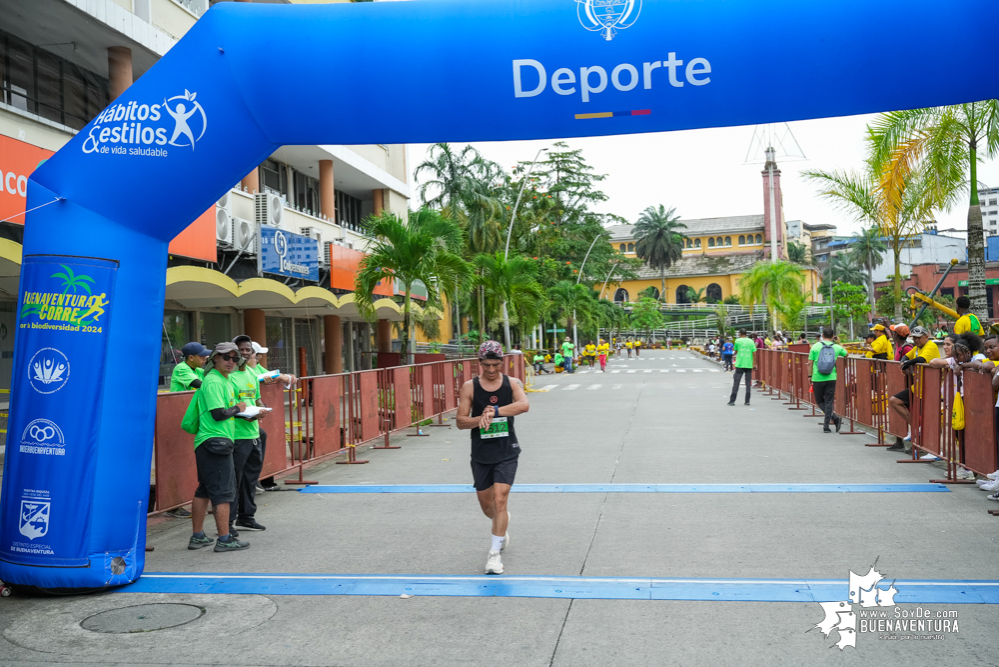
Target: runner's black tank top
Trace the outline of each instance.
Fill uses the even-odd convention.
[[[477,462],[487,464],[497,463],[519,457],[520,450],[514,428],[514,417],[500,417],[506,420],[507,430],[503,430],[501,423],[497,423],[495,416],[490,432],[484,438],[478,427],[471,429],[471,458]],[[489,392],[482,388],[478,377],[473,379],[473,397],[470,417],[480,417],[487,408],[491,410],[493,405],[501,407],[513,403],[513,395],[510,378],[504,373],[501,386],[494,392]]]

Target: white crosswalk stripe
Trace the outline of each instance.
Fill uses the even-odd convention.
[[[704,371],[701,369],[693,369],[693,372],[698,373],[700,373]]]
[[[650,373],[654,372],[650,369],[648,369],[643,372],[645,373]]]
[[[662,373],[666,373],[670,372],[669,369],[661,369],[660,372]]]
[[[592,384],[594,385],[590,385],[587,389],[590,390],[594,390],[598,389],[603,385],[599,384]]]
[[[622,371],[618,370],[612,370],[611,373],[619,373]]]
[[[710,369],[709,373],[710,372],[717,373],[722,371],[719,369]]]
[[[619,389],[624,385],[618,384],[614,384],[616,385],[613,385],[612,389]]]
[[[638,371],[634,370],[628,370],[627,373],[635,373]]]
[[[675,369],[675,372],[680,373],[684,373],[687,371],[684,369]]]
[[[550,384],[543,387],[538,388],[536,391],[541,392],[547,392],[551,390],[558,385],[552,384]]]
[[[563,386],[563,390],[574,390],[576,389],[581,385],[577,384],[571,384],[564,387]]]

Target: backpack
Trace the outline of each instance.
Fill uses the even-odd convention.
[[[197,434],[200,427],[200,416],[197,397],[195,393],[188,407],[182,420],[181,429],[190,434]]]
[[[969,312],[968,315],[970,321],[971,327],[970,332],[978,336],[983,335],[984,331],[980,322],[978,318],[974,314]]]
[[[835,371],[836,365],[836,352],[833,344],[826,345],[825,343],[822,343],[822,348],[818,356],[817,363],[817,369],[819,374],[823,375],[827,375]]]

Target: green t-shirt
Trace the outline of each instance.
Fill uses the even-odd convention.
[[[533,363],[543,363],[544,361],[544,357],[540,355],[535,355],[533,359]]]
[[[230,374],[228,379],[235,387],[237,394],[237,402],[244,402],[247,406],[256,405],[260,397],[259,383],[256,378],[264,370],[258,370],[259,366],[252,368],[244,366],[244,370],[236,371]],[[255,439],[260,437],[259,422],[255,420],[249,421],[239,418],[235,418],[234,423],[235,440]]]
[[[753,368],[753,360],[757,348],[753,340],[745,337],[738,337],[734,343],[734,347],[736,358],[734,364],[736,368]]]
[[[209,438],[218,437],[235,440],[235,418],[231,418],[221,421],[216,421],[209,412],[214,409],[222,409],[234,407],[237,403],[235,385],[226,378],[216,369],[212,369],[205,378],[201,387],[193,397],[198,403],[200,426],[195,438],[195,449],[203,442]]]
[[[204,372],[202,368],[192,368],[186,362],[182,362],[176,365],[172,373],[169,392],[175,392],[192,390],[191,383],[196,380],[204,381]]]
[[[832,381],[837,379],[837,373],[834,366],[832,372],[826,375],[819,373],[817,361],[822,348],[826,344],[821,341],[812,346],[810,350],[809,357],[813,364],[812,382]],[[841,345],[834,343],[830,343],[834,350],[837,357],[844,357],[848,356],[847,351]]]
[[[574,344],[570,342],[566,342],[561,345],[563,357],[569,358],[573,356]]]

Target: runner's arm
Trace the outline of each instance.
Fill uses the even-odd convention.
[[[510,378],[513,394],[514,402],[505,406],[499,407],[499,416],[516,416],[525,413],[529,411],[529,402],[520,379]]]
[[[472,380],[463,384],[459,394],[459,402],[458,411],[456,417],[457,428],[465,430],[481,427],[481,423],[490,411],[486,411],[481,417],[471,417],[470,414],[472,406],[473,393],[474,389]]]

